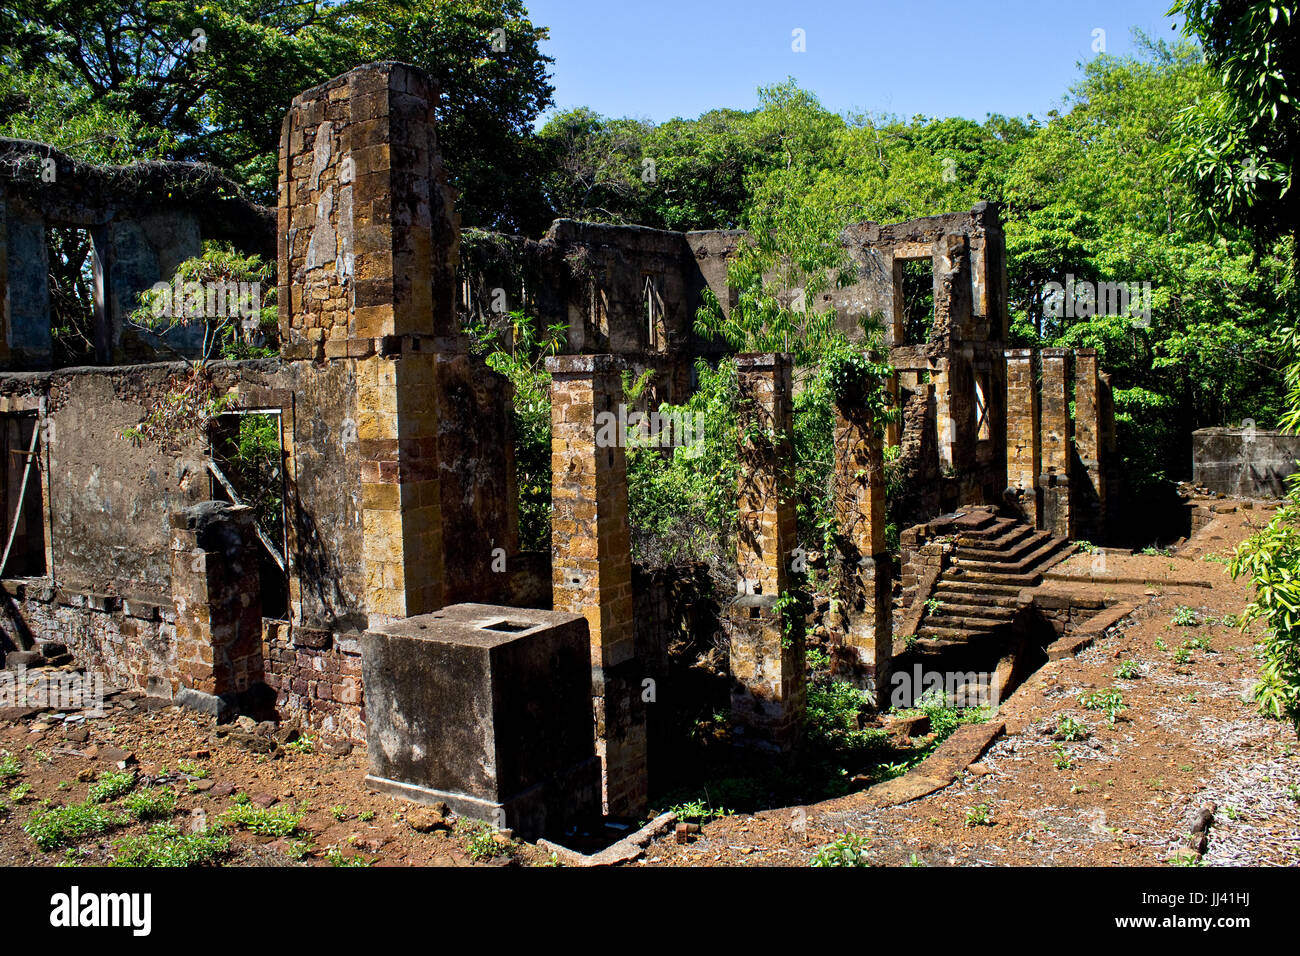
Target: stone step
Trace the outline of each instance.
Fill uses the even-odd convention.
[[[944,652],[952,649],[965,647],[968,643],[970,635],[966,632],[948,632],[951,636],[943,636],[937,632],[944,629],[936,629],[936,632],[921,631],[913,645],[914,650],[925,656],[942,656]]]
[[[994,535],[984,536],[971,535],[959,537],[956,543],[961,548],[969,548],[987,550],[1002,550],[1011,547],[1035,533],[1035,529],[1023,523],[1015,522],[1005,532]]]
[[[964,581],[959,578],[949,578],[946,573],[938,581],[936,591],[945,591],[970,595],[987,595],[1001,597],[1017,597],[1022,589],[1020,586],[1012,584],[981,583]]]
[[[957,534],[977,533],[995,524],[999,519],[995,512],[982,509],[970,509],[961,517],[952,520],[951,525]]]
[[[999,561],[975,560],[964,558],[959,555],[954,558],[954,566],[970,571],[985,572],[1003,572],[1012,576],[1028,575],[1032,578],[1036,578],[1041,564],[1048,558],[1069,545],[1068,541],[1048,536],[1034,551],[1016,561],[1003,563]]]
[[[5,656],[5,670],[16,670],[42,666],[45,664],[45,657],[38,651],[8,651]]]
[[[980,546],[984,546],[1020,535],[1024,531],[1033,531],[1032,527],[1019,520],[1004,518],[999,518],[994,522],[976,530],[959,533],[957,537],[958,544],[968,543]]]
[[[964,557],[977,561],[986,561],[1007,564],[1017,563],[1036,551],[1046,542],[1052,540],[1052,535],[1045,531],[1031,531],[1009,545],[1002,547],[959,547],[956,551],[956,557]]]
[[[1005,608],[1013,611],[1018,605],[1018,588],[1007,588],[1012,593],[988,592],[981,592],[977,590],[957,590],[945,582],[940,585],[932,595],[933,599],[940,601],[942,605],[970,605]]]
[[[945,576],[944,584],[954,583],[958,582],[1008,587],[1017,590],[1037,584],[1040,577],[1037,573],[1016,573],[1001,569],[992,571],[964,566],[951,568],[948,573],[951,577]]]
[[[929,615],[922,621],[923,627],[928,626],[956,629],[965,629],[975,631],[990,631],[1006,626],[1012,619],[1013,615],[999,616],[979,613],[979,609],[947,609],[935,615]]]

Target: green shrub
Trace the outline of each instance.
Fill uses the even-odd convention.
[[[136,779],[134,772],[126,772],[104,771],[99,774],[97,781],[88,788],[87,795],[88,802],[94,804],[104,803],[122,796],[130,792],[135,785]]]
[[[948,738],[958,727],[966,724],[987,722],[990,713],[986,707],[964,708],[950,705],[944,692],[938,688],[934,688],[917,699],[914,706],[914,711],[918,711],[929,717],[935,745]]]
[[[470,830],[467,845],[467,851],[472,859],[478,862],[483,862],[504,855],[513,855],[519,847],[512,841],[504,841],[497,839],[497,829],[486,824],[469,824]]]
[[[22,766],[21,762],[7,751],[0,751],[0,783],[7,783],[17,778],[22,773]]]
[[[859,729],[859,715],[869,702],[866,694],[847,682],[832,680],[817,680],[808,685],[804,728],[807,739],[815,745],[835,750],[870,751],[883,748],[887,744],[889,736],[887,731],[875,728]]]
[[[1125,660],[1115,669],[1114,676],[1120,679],[1131,680],[1141,677],[1141,669],[1139,664],[1133,660]]]
[[[668,809],[677,815],[679,822],[693,822],[703,825],[711,820],[733,815],[735,811],[722,807],[714,807],[706,796],[672,806]]]
[[[1069,741],[1083,740],[1089,736],[1089,730],[1085,724],[1068,715],[1061,715],[1058,720],[1054,736],[1059,739]]]
[[[1092,692],[1080,698],[1080,704],[1090,710],[1103,711],[1107,716],[1108,722],[1113,725],[1119,712],[1128,709],[1119,690],[1112,688],[1105,690]]]
[[[156,790],[145,790],[131,795],[125,800],[123,805],[131,816],[138,821],[147,821],[169,817],[175,810],[177,799],[175,791],[168,788],[161,788]]]

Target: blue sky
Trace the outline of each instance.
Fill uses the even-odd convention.
[[[1106,53],[1132,53],[1134,26],[1157,38],[1176,38],[1168,0],[814,0],[802,3],[785,0],[525,0],[532,22],[552,30],[543,52],[556,59],[552,67],[556,108],[587,106],[610,116],[630,116],[660,122],[676,116],[693,117],[714,107],[753,108],[758,87],[793,76],[831,109],[900,115],[964,116],[981,122],[988,113],[1041,116],[1060,105],[1064,94],[1079,76],[1077,63],[1093,57],[1094,30],[1105,30]],[[793,30],[804,30],[807,52],[792,51]]]

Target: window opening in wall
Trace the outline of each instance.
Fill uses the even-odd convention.
[[[974,381],[975,399],[976,431],[978,441],[988,440],[992,437],[987,400],[987,373],[977,372]]]
[[[901,269],[897,281],[901,282],[901,294],[904,345],[925,345],[929,340],[934,326],[934,281],[932,260],[908,260],[901,263]]]
[[[259,563],[263,617],[287,620],[288,608],[282,436],[280,412],[276,411],[242,411],[218,416],[212,426],[210,470],[212,498],[249,506],[253,509],[261,544]]]
[[[665,347],[664,304],[653,276],[645,274],[643,288],[644,319],[647,331],[647,350],[654,352],[660,351]]]
[[[47,574],[45,525],[41,473],[41,449],[39,420],[36,415],[0,415],[0,454],[0,494],[3,498],[5,524],[0,575],[6,578],[43,576]]]
[[[95,302],[94,250],[88,230],[69,227],[54,226],[46,229],[46,241],[48,253],[50,313],[54,367],[64,367],[93,364],[96,360],[95,335]]]
[[[603,338],[603,343],[607,346],[609,334],[608,309],[608,301],[605,291],[599,287],[593,278],[589,283],[590,326]]]

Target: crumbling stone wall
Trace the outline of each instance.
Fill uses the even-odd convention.
[[[910,491],[897,516],[905,523],[915,523],[962,505],[998,500],[1005,486],[1005,368],[1002,352],[1007,333],[1005,244],[997,206],[981,202],[968,211],[885,225],[865,221],[848,228],[843,236],[857,274],[856,281],[830,294],[840,327],[852,335],[861,319],[874,317],[884,324],[892,364],[898,369],[896,390],[905,418],[899,462],[900,480]],[[903,305],[903,263],[913,261],[929,262],[933,273],[933,323],[926,342],[913,345],[906,341]],[[926,414],[932,420],[918,428]]]
[[[366,572],[363,604],[372,613],[398,618],[466,598],[493,600],[505,583],[492,577],[493,557],[518,551],[506,381],[469,355],[454,309],[458,226],[432,123],[436,89],[418,69],[381,62],[359,68],[297,96],[286,118],[282,135],[279,263],[281,336],[285,358],[346,364],[357,379],[358,413],[353,422],[361,472],[362,549]]]
[[[785,751],[796,745],[806,700],[806,673],[803,624],[786,606],[796,543],[796,503],[793,492],[793,402],[792,357],[787,353],[748,353],[737,357],[739,404],[739,471],[737,493],[738,530],[737,537],[738,594],[725,609],[732,681],[731,715],[741,741],[746,745]]]
[[[120,167],[101,167],[81,162],[46,144],[0,137],[0,369],[48,369],[53,361],[49,300],[47,228],[64,225],[89,231],[96,288],[94,343],[97,362],[102,364],[153,357],[157,341],[137,335],[125,322],[143,292],[159,281],[169,281],[179,263],[200,253],[203,239],[227,240],[245,252],[272,257],[275,224],[271,211],[244,200],[236,186],[213,167],[185,163],[153,162]],[[179,329],[167,337],[168,345],[184,354],[196,354],[200,341]]]
[[[674,232],[638,226],[611,225],[558,219],[540,240],[470,231],[458,305],[462,321],[474,320],[491,325],[503,323],[508,312],[522,310],[546,327],[558,324],[567,329],[564,351],[571,354],[618,354],[635,376],[654,370],[646,391],[652,407],[662,401],[682,402],[691,394],[693,362],[697,356],[721,354],[722,346],[695,335],[694,322],[705,288],[713,291],[725,311],[732,306],[725,279],[727,266],[742,233],[724,231]]]

